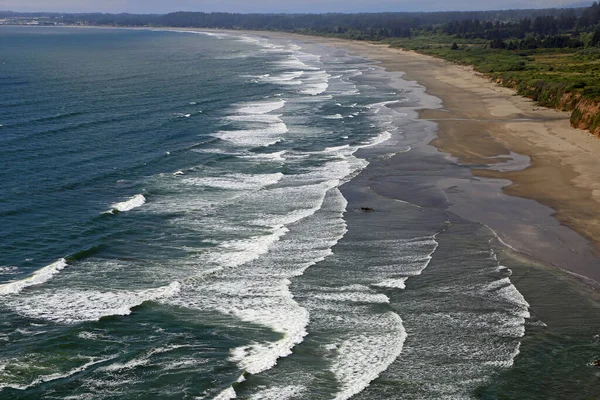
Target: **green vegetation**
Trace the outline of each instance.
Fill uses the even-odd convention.
[[[473,66],[475,70],[484,74],[494,81],[516,90],[519,94],[534,100],[543,106],[572,112],[571,121],[573,126],[589,130],[596,134],[600,134],[600,47],[589,45],[592,34],[580,34],[582,42],[580,47],[543,48],[525,49],[493,48],[489,42],[478,39],[464,39],[454,35],[432,34],[422,32],[410,38],[387,39],[383,41],[393,46],[411,50],[441,58],[460,64]]]

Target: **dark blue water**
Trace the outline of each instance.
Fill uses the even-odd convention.
[[[466,173],[426,146],[434,131],[431,125],[417,120],[414,107],[430,100],[421,89],[391,77],[368,61],[327,46],[254,36],[137,30],[24,28],[2,27],[0,37],[0,397],[26,399],[217,399],[242,398],[262,399],[435,398],[469,398],[478,393],[503,393],[501,375],[513,371],[528,321],[533,320],[526,300],[510,281],[511,271],[500,263],[491,230],[448,214],[446,201],[432,182],[435,177]],[[376,188],[381,184],[397,194],[391,197]]]

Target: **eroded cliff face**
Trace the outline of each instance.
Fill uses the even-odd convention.
[[[580,97],[570,118],[572,127],[588,130],[596,136],[600,137],[600,102],[593,100]]]
[[[532,86],[515,80],[505,80],[501,77],[492,78],[496,83],[516,90],[518,94],[529,98],[537,102],[544,107],[554,108],[559,110],[572,112],[570,119],[572,126],[577,129],[588,130],[593,134],[600,137],[600,100],[594,100],[589,98],[583,97],[581,93],[575,92],[566,92],[559,86],[555,86],[540,84],[536,86]]]

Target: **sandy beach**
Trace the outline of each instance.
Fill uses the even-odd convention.
[[[473,179],[466,181],[447,180],[439,183],[439,188],[451,204],[449,210],[464,218],[484,224],[491,228],[506,246],[527,257],[564,270],[593,287],[600,288],[600,153],[600,139],[588,132],[570,127],[570,113],[541,107],[510,89],[500,86],[468,66],[457,65],[437,58],[375,43],[275,32],[219,30],[192,28],[157,28],[166,30],[241,33],[336,47],[377,62],[380,66],[419,87],[442,101],[442,108],[421,108],[418,117],[438,124],[437,137],[430,144],[459,164],[470,168]]]
[[[600,264],[597,259],[600,251],[600,140],[588,132],[572,128],[569,122],[569,113],[544,108],[506,88],[499,86],[469,67],[454,64],[428,56],[375,44],[329,39],[301,37],[302,39],[344,48],[371,59],[379,61],[385,69],[404,73],[403,78],[425,86],[428,93],[442,99],[443,109],[421,109],[420,118],[434,121],[439,125],[438,136],[431,144],[460,163],[471,167],[474,180],[467,185],[461,185],[461,195],[451,195],[458,182],[449,182],[441,189],[451,196],[452,211],[466,218],[481,222],[491,227],[506,244],[518,251],[578,275],[600,282]],[[498,196],[498,187],[509,196]],[[504,166],[499,168],[493,168],[500,163]]]
[[[540,108],[465,67],[376,44],[273,32],[219,31],[201,29],[1,27],[6,36],[7,81],[20,89],[2,93],[6,175],[1,212],[9,221],[0,232],[7,240],[0,269],[0,335],[7,351],[0,363],[0,398],[115,396],[131,398],[149,393],[166,398],[177,392],[198,398],[399,399],[497,398],[570,399],[595,397],[600,377],[594,363],[600,352],[600,250],[596,210],[599,139],[570,127],[567,114]],[[69,343],[57,357],[56,347]]]

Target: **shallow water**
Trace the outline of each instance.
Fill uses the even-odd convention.
[[[599,376],[587,363],[600,344],[592,337],[598,326],[597,302],[589,301],[572,320],[550,316],[573,311],[583,295],[570,284],[555,289],[553,273],[505,255],[490,229],[448,212],[449,200],[435,183],[441,179],[462,179],[471,173],[426,145],[435,134],[435,124],[418,120],[414,109],[440,103],[419,88],[361,58],[325,46],[257,36],[133,30],[103,30],[1,27],[0,126],[1,161],[0,223],[0,395],[4,398],[115,399],[119,398],[380,399],[514,398],[515,393],[541,398],[587,398]],[[536,313],[557,291],[569,299]],[[558,360],[549,373],[541,367],[553,348]],[[567,381],[575,374],[584,380],[579,393]],[[515,270],[532,272],[537,278],[522,278]],[[564,382],[559,391],[542,382]]]

